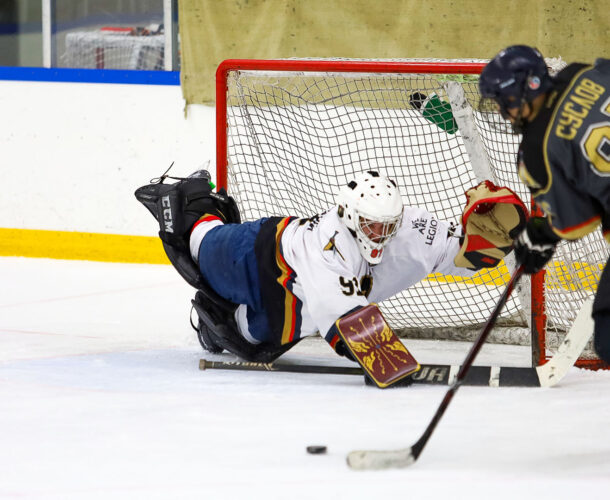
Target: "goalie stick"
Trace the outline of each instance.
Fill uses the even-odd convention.
[[[560,382],[578,358],[592,335],[593,327],[591,316],[593,298],[584,303],[573,324],[552,358],[545,364],[534,368],[524,367],[472,366],[462,382],[462,385],[513,387],[551,387]],[[363,370],[359,367],[311,365],[307,364],[295,365],[280,363],[256,363],[240,361],[211,361],[202,358],[199,363],[199,370],[214,369],[251,371],[261,371],[350,375],[363,375]],[[424,384],[450,385],[454,383],[457,375],[462,367],[460,365],[422,364],[421,369],[410,377],[413,383]]]
[[[523,274],[523,265],[516,269],[494,309],[479,335],[473,344],[462,365],[455,381],[446,393],[437,410],[424,432],[415,444],[408,448],[396,450],[358,450],[350,452],[347,457],[347,464],[353,469],[361,470],[372,469],[383,469],[395,467],[405,467],[414,463],[418,458],[457,391],[462,384],[477,355],[487,338],[515,285]]]
[[[347,375],[364,375],[364,371],[359,367],[314,365],[306,364],[266,363],[257,363],[237,361],[213,361],[201,359],[199,363],[199,370],[219,369],[224,370],[253,371],[262,371],[296,373]],[[473,366],[462,385],[502,387],[537,387],[541,385],[535,368],[524,367]],[[461,367],[460,365],[435,364],[421,364],[420,370],[406,378],[404,382],[400,381],[389,387],[404,387],[412,384],[449,385],[453,383]],[[368,380],[365,376],[366,385],[374,385]]]

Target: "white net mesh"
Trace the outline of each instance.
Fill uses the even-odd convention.
[[[381,65],[378,73],[328,73],[261,71],[233,71],[229,73],[227,101],[228,185],[246,220],[272,215],[308,216],[334,205],[337,191],[353,173],[374,168],[397,181],[406,204],[423,207],[445,220],[458,222],[465,202],[465,191],[477,183],[459,131],[455,132],[451,110],[443,84],[449,80],[460,81],[469,102],[475,110],[479,108],[477,77],[458,75],[409,74],[384,73]],[[503,290],[508,271],[504,268],[485,270],[468,280],[434,275],[382,304],[382,310],[393,328],[400,329],[408,336],[471,338],[476,326],[485,322]],[[596,233],[577,243],[562,243],[547,275],[547,312],[551,331],[566,332],[585,298],[593,293],[602,267],[608,256],[608,249],[600,235]],[[515,160],[519,140],[496,113],[475,111],[475,122],[493,169],[495,180],[517,192],[526,201],[529,193],[516,174]],[[508,302],[492,338],[498,342],[515,343],[528,342],[529,303],[515,294]],[[432,109],[426,106],[434,94],[438,97]],[[421,109],[417,109],[414,93],[420,93]]]

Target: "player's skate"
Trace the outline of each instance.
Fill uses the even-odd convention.
[[[171,184],[162,184],[167,177],[167,172],[155,182],[141,187],[135,191],[136,198],[149,210],[159,223],[160,228],[159,235],[162,241],[164,249],[170,261],[185,280],[192,286],[198,289],[206,286],[198,268],[191,258],[189,247],[190,232],[194,224],[205,214],[212,214],[218,216],[224,223],[240,223],[239,211],[233,199],[227,195],[225,190],[221,189],[216,193],[212,191],[210,174],[205,170],[199,170],[185,178],[175,178],[178,182]]]

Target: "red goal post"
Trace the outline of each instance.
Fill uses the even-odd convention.
[[[423,202],[431,213],[442,204],[444,212],[438,216],[451,221],[463,204],[462,194],[475,177],[471,174],[446,180],[454,166],[462,173],[471,167],[458,133],[448,133],[435,126],[410,104],[407,97],[415,92],[439,96],[441,102],[448,102],[446,82],[457,81],[465,89],[491,168],[494,181],[512,188],[525,197],[527,192],[519,181],[514,165],[518,138],[511,135],[496,113],[482,113],[477,110],[477,79],[486,61],[403,60],[397,61],[288,59],[280,60],[255,60],[233,59],[223,61],[216,71],[217,186],[226,188],[237,200],[247,220],[281,212],[303,216],[332,203],[333,184],[341,184],[355,159],[355,170],[390,164],[388,174],[398,180],[409,204],[421,206]],[[533,276],[513,302],[508,304],[505,333],[498,333],[499,342],[510,343],[523,334],[516,334],[515,320],[531,339],[532,361],[534,365],[544,364],[565,335],[583,302],[594,293],[601,269],[599,263],[608,253],[594,237],[582,243],[579,251],[560,245],[556,260],[544,271]],[[474,332],[485,316],[487,303],[492,304],[509,275],[505,266],[501,271],[482,273],[472,282],[431,277],[428,283],[414,286],[411,295],[390,300],[384,313],[395,321],[393,327],[404,330],[408,336],[422,337],[421,330],[429,331],[434,338],[460,338],[467,327],[463,319],[472,315]],[[576,363],[579,367],[600,368],[604,364],[590,353]],[[451,165],[444,171],[412,174],[421,165]],[[433,321],[443,308],[457,303],[459,307],[436,325]],[[432,322],[405,327],[404,317],[422,322],[425,315],[432,316]],[[265,205],[267,194],[287,190],[282,198]],[[417,178],[421,186],[439,185],[436,191],[419,190]],[[317,199],[317,192],[328,187],[328,193]],[[306,114],[293,114],[294,110],[307,110]],[[305,209],[311,198],[316,198],[312,206]],[[322,109],[322,116],[309,116]],[[396,151],[408,152],[403,159]],[[301,178],[310,183],[301,185]]]

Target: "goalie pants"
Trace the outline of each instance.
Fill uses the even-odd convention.
[[[595,322],[594,333],[594,345],[597,355],[606,362],[610,364],[610,257],[602,273],[598,286],[592,313]]]
[[[270,330],[266,313],[262,303],[260,281],[254,247],[256,239],[262,225],[267,219],[263,218],[256,221],[237,224],[227,224],[215,227],[206,234],[200,245],[198,257],[200,271],[207,282],[220,296],[236,304],[243,304],[247,306],[246,314],[249,334],[257,341],[261,342],[272,341],[269,337]]]

